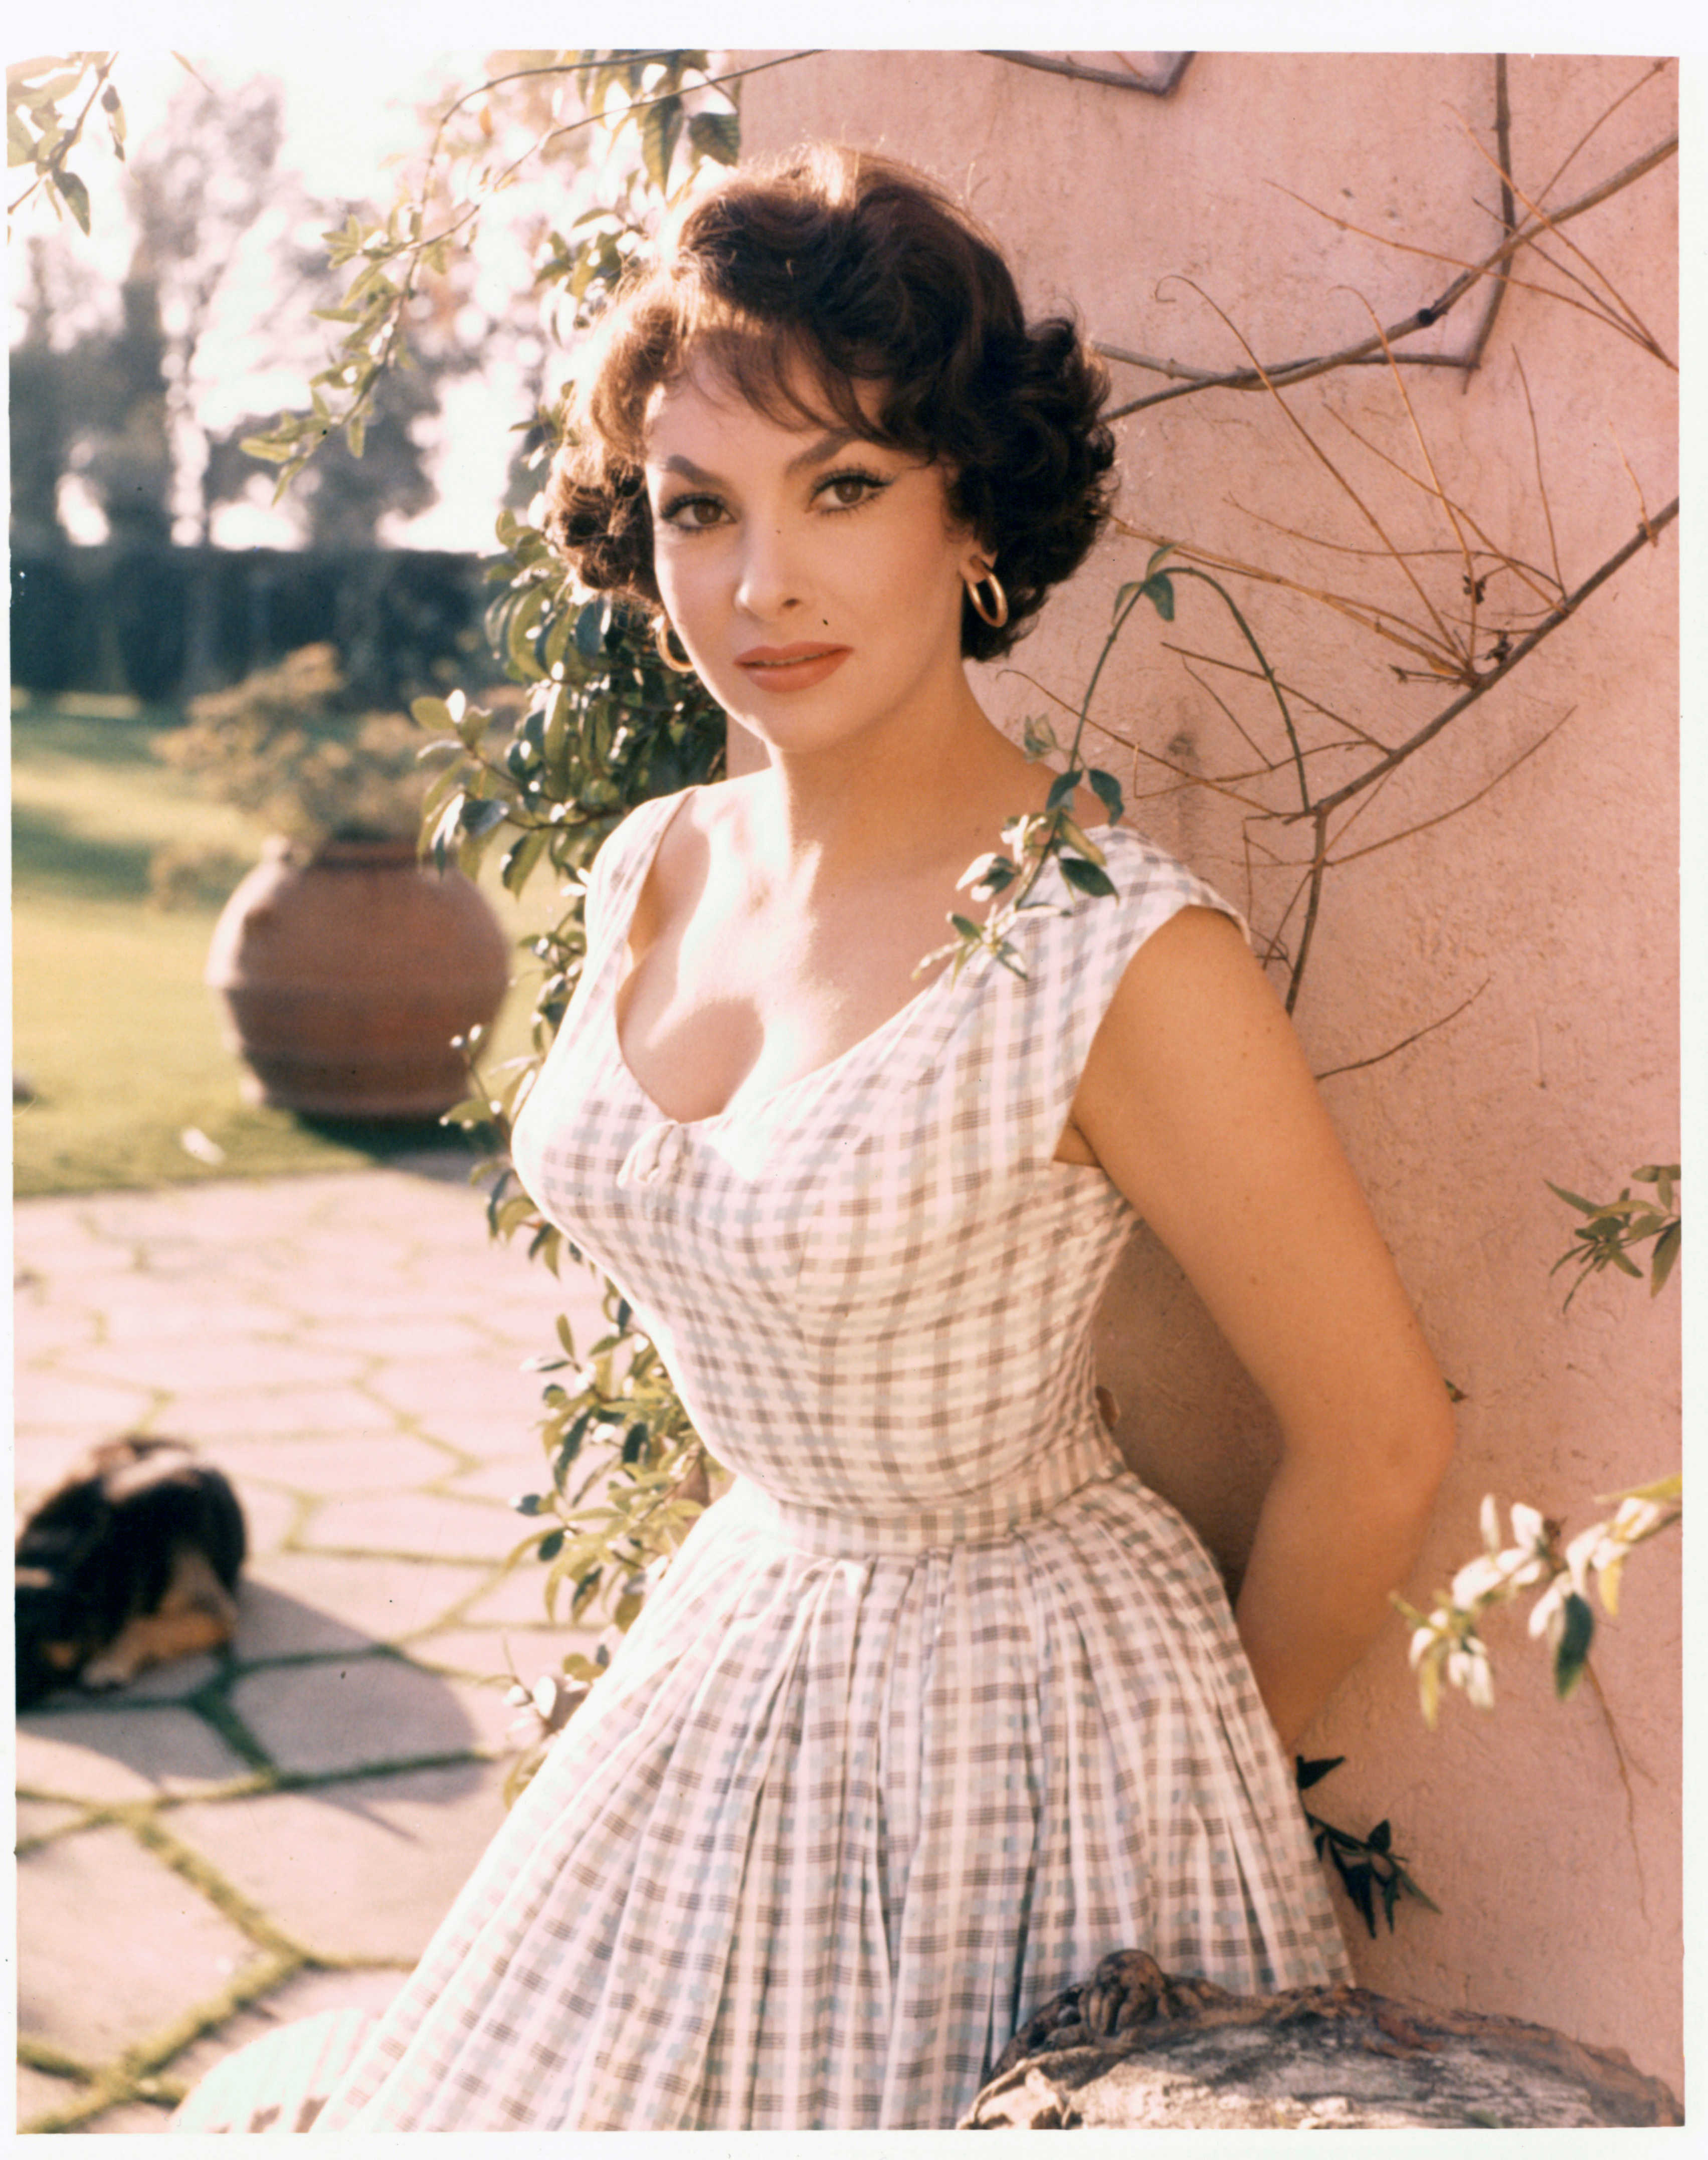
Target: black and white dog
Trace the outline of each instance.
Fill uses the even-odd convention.
[[[180,1441],[130,1436],[101,1445],[29,1515],[18,1534],[15,1551],[16,1687],[18,1709],[29,1708],[57,1687],[77,1684],[88,1690],[122,1687],[148,1666],[230,1641],[237,1619],[235,1587],[247,1545],[244,1517],[230,1482]]]

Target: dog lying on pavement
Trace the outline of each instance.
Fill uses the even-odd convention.
[[[236,1622],[236,1583],[247,1548],[244,1517],[230,1482],[181,1441],[130,1436],[102,1444],[32,1512],[18,1534],[14,1552],[17,1707],[28,1709],[56,1688],[76,1684],[96,1690],[123,1686],[148,1666],[229,1642]]]

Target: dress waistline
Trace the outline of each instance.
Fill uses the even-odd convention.
[[[1101,1424],[1053,1445],[1047,1455],[1034,1458],[1010,1482],[900,1511],[863,1511],[850,1506],[819,1506],[783,1497],[740,1476],[714,1506],[725,1523],[752,1524],[788,1546],[823,1557],[852,1559],[920,1554],[932,1550],[994,1542],[1012,1535],[1046,1517],[1082,1489],[1124,1473],[1128,1466]]]

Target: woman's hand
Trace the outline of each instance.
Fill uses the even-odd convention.
[[[1283,1459],[1264,1503],[1237,1606],[1237,1620],[1261,1694],[1288,1749],[1377,1631],[1418,1550],[1453,1441],[1448,1394],[1279,1001],[1229,918],[1197,906],[1174,916],[1134,956],[1095,1039],[1073,1107],[1071,1126],[1176,1259],[1278,1416]]]

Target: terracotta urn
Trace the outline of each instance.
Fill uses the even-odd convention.
[[[467,1067],[452,1038],[493,1020],[507,986],[510,963],[506,938],[488,901],[464,875],[419,865],[410,839],[330,840],[307,856],[286,839],[275,838],[226,903],[215,929],[205,977],[224,1005],[226,1039],[248,1067],[241,1086],[246,1100],[315,1116],[399,1121],[436,1118],[467,1093]]]

